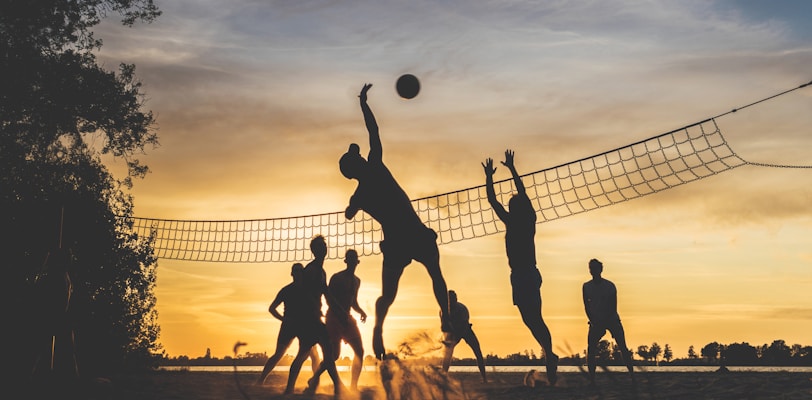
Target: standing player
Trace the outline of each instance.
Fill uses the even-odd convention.
[[[319,370],[327,370],[334,384],[335,393],[339,394],[344,387],[338,376],[334,360],[329,355],[334,354],[326,327],[322,320],[322,297],[330,298],[327,287],[326,274],[324,270],[324,263],[327,253],[327,244],[325,238],[321,235],[317,235],[310,241],[310,248],[314,259],[307,264],[303,271],[303,278],[305,289],[310,297],[310,302],[311,314],[317,315],[318,324],[313,326],[313,332],[317,339],[311,346],[318,343],[322,350],[323,357]],[[304,360],[309,352],[301,346],[290,368],[291,374],[298,373]],[[313,378],[318,379],[318,375],[314,374]]]
[[[483,383],[487,382],[485,367],[479,341],[476,336],[469,321],[470,315],[466,306],[458,301],[457,295],[454,290],[448,290],[451,326],[444,324],[441,319],[441,325],[443,333],[444,356],[443,363],[443,370],[447,372],[449,369],[454,349],[460,340],[464,340],[471,348],[475,355]]]
[[[329,296],[328,301],[329,307],[326,314],[326,326],[333,354],[324,356],[337,360],[340,354],[340,346],[342,339],[353,348],[354,356],[351,371],[351,389],[356,391],[363,363],[364,351],[360,333],[356,320],[350,315],[350,310],[355,310],[359,315],[362,323],[366,321],[367,315],[358,303],[357,298],[361,280],[355,275],[356,267],[360,262],[356,251],[350,248],[345,254],[346,269],[332,275],[328,287]],[[324,372],[324,368],[320,368],[309,382],[308,393],[314,393],[318,383],[319,376]]]
[[[634,380],[632,355],[626,344],[625,333],[617,309],[617,290],[614,284],[601,276],[603,269],[603,265],[598,259],[590,259],[588,268],[593,279],[583,284],[582,292],[585,310],[589,323],[587,357],[590,382],[594,384],[596,368],[596,355],[598,343],[608,329],[621,351],[625,363],[629,372]]]
[[[488,200],[494,211],[504,224],[506,228],[505,241],[508,260],[511,271],[510,278],[512,289],[513,302],[519,310],[523,321],[542,348],[545,355],[547,378],[551,385],[555,385],[557,377],[558,356],[553,352],[551,334],[542,316],[541,284],[542,279],[536,263],[534,236],[536,231],[536,213],[528,196],[523,183],[514,166],[514,153],[510,150],[505,150],[505,160],[501,163],[510,170],[518,192],[509,199],[509,213],[497,199],[495,194],[493,176],[496,170],[493,166],[493,161],[490,157],[482,164],[486,177],[486,188]]]
[[[376,318],[373,333],[373,350],[377,359],[383,359],[385,352],[382,335],[383,324],[389,309],[396,296],[401,276],[405,267],[415,260],[424,265],[432,280],[434,296],[444,315],[448,310],[447,288],[440,266],[436,232],[425,226],[413,208],[409,197],[399,185],[382,160],[383,152],[377,122],[367,102],[367,93],[373,85],[365,83],[359,95],[360,103],[369,137],[370,149],[366,160],[361,155],[359,146],[353,143],[339,161],[341,173],[348,179],[357,179],[358,185],[345,211],[346,218],[351,219],[360,211],[364,211],[381,224],[384,239],[380,243],[380,248],[383,255],[382,278],[382,294],[376,301]]]
[[[267,376],[274,368],[291,344],[294,338],[298,337],[300,346],[307,346],[306,342],[313,341],[307,337],[308,333],[303,331],[309,322],[319,317],[314,315],[307,316],[307,313],[312,313],[312,309],[308,304],[311,300],[304,287],[303,278],[304,266],[300,263],[294,263],[291,269],[292,282],[281,289],[276,296],[269,307],[269,312],[282,322],[279,330],[275,352],[267,361],[256,384],[263,384]],[[319,365],[318,355],[314,347],[310,343],[312,364],[314,369]],[[289,380],[285,393],[288,394],[293,393],[294,386],[296,379]],[[284,313],[279,313],[278,308],[282,304]]]
[[[292,393],[294,387],[303,362],[313,350],[313,346],[317,344],[321,347],[324,356],[319,369],[326,369],[334,384],[334,391],[337,396],[343,391],[344,387],[338,375],[334,360],[326,355],[333,354],[326,328],[321,319],[322,296],[327,295],[326,276],[323,265],[327,252],[327,245],[323,236],[319,235],[310,240],[310,248],[315,258],[302,269],[302,284],[300,288],[303,307],[301,313],[305,319],[301,324],[299,333],[300,343],[298,352],[289,369],[289,375],[286,393]]]

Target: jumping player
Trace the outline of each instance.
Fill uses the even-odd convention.
[[[542,305],[541,292],[542,277],[536,263],[534,236],[536,232],[536,213],[528,196],[524,185],[514,166],[514,151],[505,150],[505,160],[501,163],[510,170],[518,192],[509,199],[509,211],[498,201],[495,194],[493,176],[496,170],[493,166],[493,161],[490,157],[482,164],[486,177],[486,190],[488,199],[494,211],[506,227],[505,241],[508,260],[511,271],[510,278],[512,289],[513,302],[519,310],[523,321],[542,348],[545,355],[547,378],[551,385],[556,384],[557,374],[558,356],[553,352],[551,334],[541,314]]]
[[[346,178],[358,180],[358,185],[345,211],[346,218],[351,219],[360,211],[364,211],[381,224],[384,239],[380,243],[380,248],[383,255],[382,278],[382,294],[376,301],[376,315],[373,333],[373,350],[377,359],[383,359],[385,352],[382,334],[383,324],[389,309],[396,296],[400,279],[405,267],[415,260],[424,265],[432,280],[433,290],[436,300],[444,314],[448,311],[447,287],[440,266],[436,232],[424,225],[413,208],[409,197],[397,182],[382,160],[383,152],[377,122],[367,102],[367,93],[373,84],[364,84],[359,96],[360,103],[369,137],[370,149],[366,160],[361,155],[359,146],[353,143],[341,158],[339,164],[341,172]]]

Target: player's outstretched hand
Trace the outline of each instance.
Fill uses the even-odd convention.
[[[505,161],[502,162],[503,165],[511,169],[514,165],[514,152],[509,149],[505,151]]]
[[[493,161],[491,158],[487,158],[485,162],[482,163],[486,176],[493,176],[496,170],[497,169],[493,167]]]
[[[367,93],[372,86],[372,84],[370,83],[365,83],[359,95],[360,101],[362,102],[366,102],[367,100]]]

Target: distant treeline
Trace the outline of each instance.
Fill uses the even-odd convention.
[[[633,354],[635,365],[712,366],[812,366],[812,346],[795,344],[788,346],[784,340],[775,340],[770,345],[753,346],[746,342],[726,344],[715,342],[708,343],[697,353],[694,346],[690,346],[685,357],[675,357],[669,344],[661,346],[655,342],[650,345],[642,345],[630,350]],[[255,353],[247,352],[234,357],[228,356],[222,358],[212,357],[208,348],[205,356],[193,358],[184,355],[176,357],[163,356],[160,362],[160,366],[263,366],[269,357],[266,353]],[[484,358],[487,366],[509,366],[544,365],[543,357],[537,356],[532,349],[502,357],[490,353]],[[614,343],[603,339],[598,346],[597,357],[599,365],[622,365],[620,349]],[[560,365],[584,365],[586,350],[564,357],[559,360]],[[476,365],[476,360],[472,358],[455,359],[451,361],[453,365]],[[286,354],[277,365],[284,366],[290,365],[294,357]],[[422,358],[431,363],[441,363],[441,357],[433,354]],[[335,364],[351,366],[352,358],[342,357]],[[364,365],[375,365],[375,359],[370,355],[366,355]]]

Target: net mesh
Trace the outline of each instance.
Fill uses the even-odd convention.
[[[523,175],[522,179],[541,223],[593,210],[651,194],[714,175],[749,163],[733,152],[722,135],[715,118],[698,123],[590,157]],[[380,225],[367,214],[360,211],[353,220],[346,220],[343,211],[331,213],[294,217],[231,221],[173,220],[131,217],[133,228],[140,236],[153,238],[156,257],[167,259],[214,262],[251,263],[304,261],[310,259],[309,241],[316,235],[324,235],[328,244],[328,259],[341,258],[347,249],[355,249],[361,255],[378,254],[382,233]],[[484,185],[413,200],[413,206],[425,224],[437,232],[439,245],[500,233],[504,228],[489,205]],[[504,205],[514,192],[511,178],[493,183],[497,197]]]

